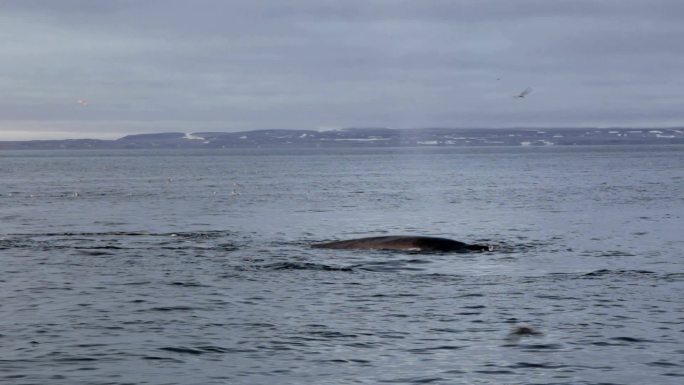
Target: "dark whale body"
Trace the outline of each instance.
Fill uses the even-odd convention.
[[[491,246],[487,245],[468,244],[461,242],[445,238],[421,236],[380,236],[337,241],[325,243],[313,244],[312,247],[317,248],[342,249],[365,249],[388,250],[416,251],[439,252],[459,252],[482,251],[492,251]]]

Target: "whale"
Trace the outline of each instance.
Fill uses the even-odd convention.
[[[390,235],[392,236],[384,236],[368,237],[312,244],[311,247],[315,248],[336,249],[361,249],[384,250],[406,251],[429,252],[457,252],[461,253],[477,251],[492,251],[493,247],[489,245],[473,244],[469,244],[446,238],[423,236]]]

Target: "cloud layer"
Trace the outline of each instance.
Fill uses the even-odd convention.
[[[320,0],[276,1],[175,1],[6,0],[0,3],[0,39],[4,58],[0,63],[0,140],[45,137],[113,137],[133,133],[168,131],[228,131],[267,128],[326,128],[360,126],[410,127],[619,126],[671,126],[684,124],[684,46],[683,3],[679,1],[479,1],[413,0],[335,1]],[[525,100],[511,97],[530,86],[535,89]]]

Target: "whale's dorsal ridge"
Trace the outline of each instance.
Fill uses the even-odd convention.
[[[436,237],[424,236],[387,235],[389,236],[376,236],[314,244],[311,246],[317,248],[342,249],[364,249],[387,250],[416,251],[458,252],[479,251],[491,251],[492,247],[488,245],[478,245],[468,244],[451,239]]]

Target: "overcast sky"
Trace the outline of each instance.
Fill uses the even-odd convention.
[[[271,128],[327,129],[349,127],[539,127],[684,126],[684,1],[576,0],[569,1],[481,0],[270,0],[129,0],[0,0],[0,140],[51,138],[114,138],[133,133],[175,131],[232,131]],[[533,92],[523,99],[512,97],[531,86]]]

